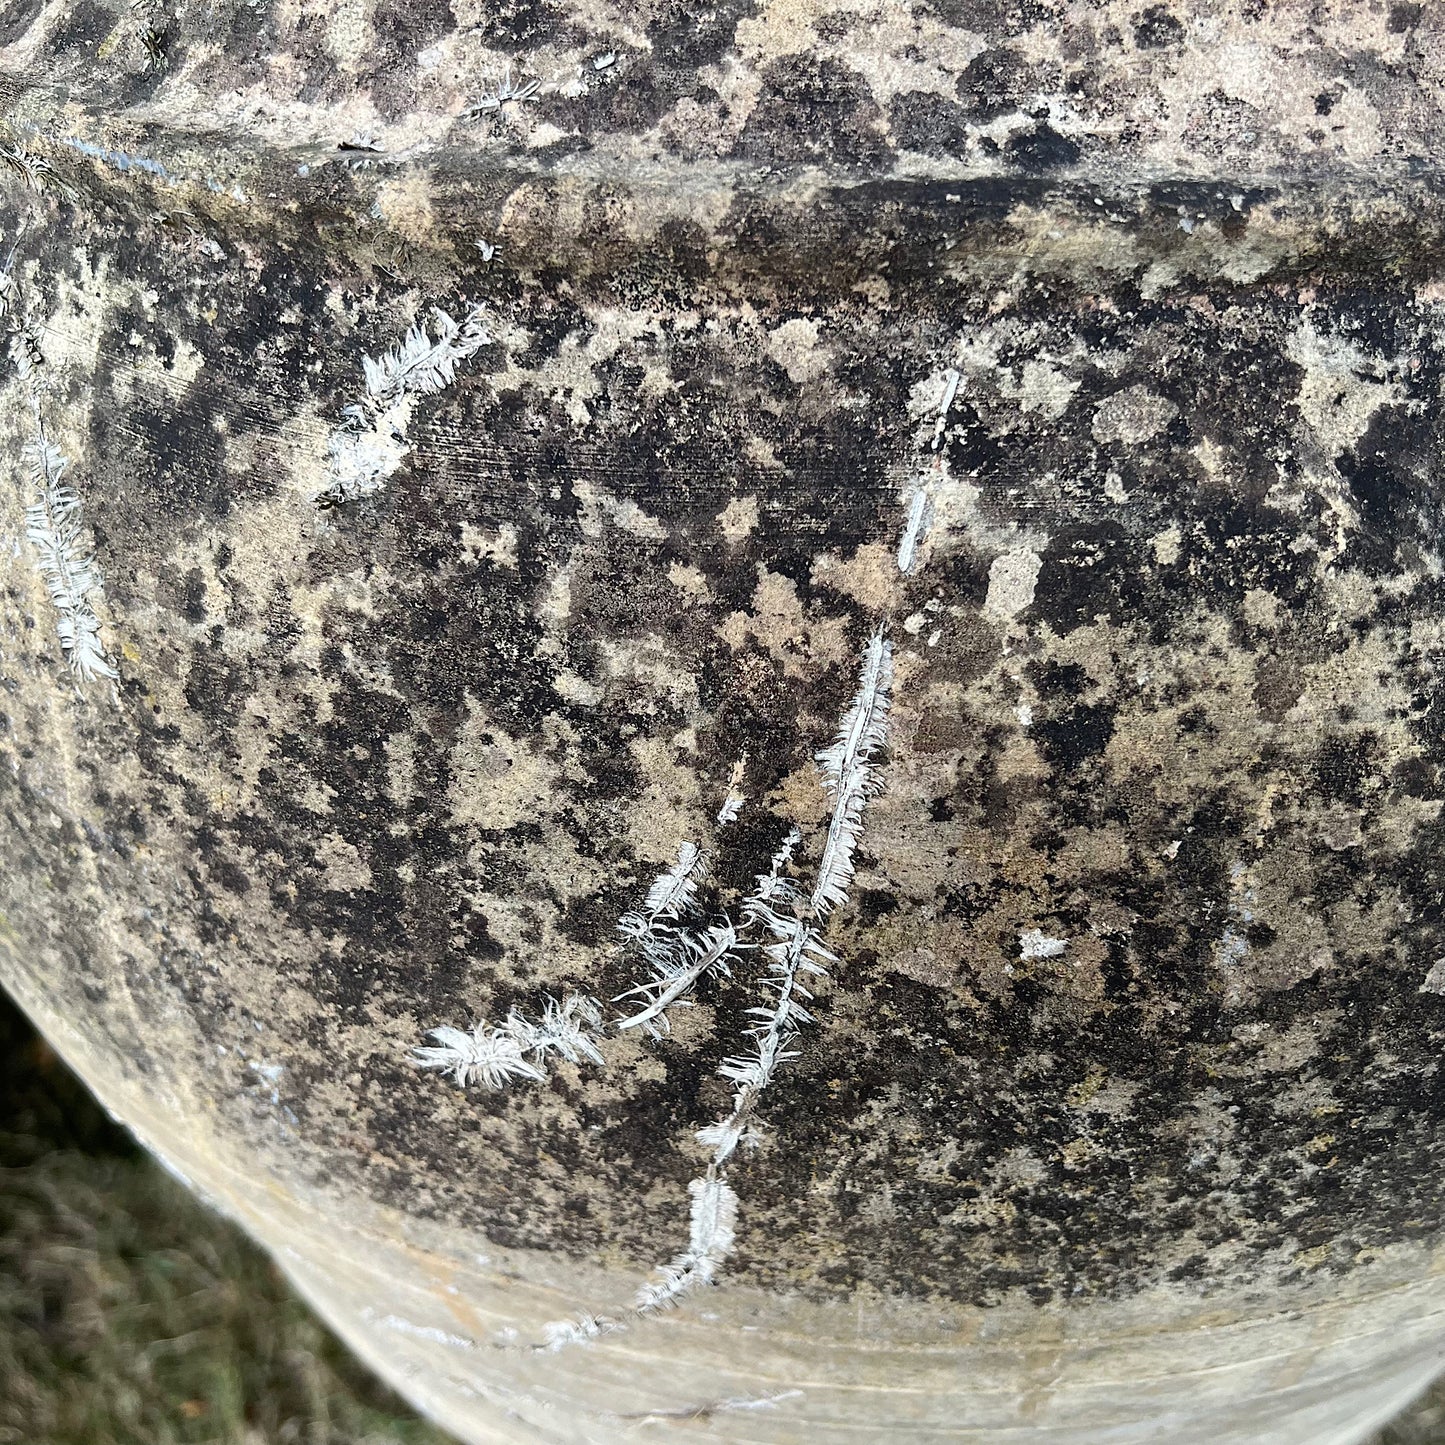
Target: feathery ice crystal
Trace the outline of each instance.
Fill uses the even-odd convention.
[[[363,357],[365,399],[343,409],[343,420],[328,439],[328,482],[317,497],[324,505],[336,505],[375,493],[399,469],[411,447],[406,435],[414,397],[437,394],[455,379],[457,365],[490,341],[479,307],[473,307],[461,323],[439,308],[434,308],[431,324],[437,339],[419,322],[409,328],[402,341],[379,358]]]
[[[672,1306],[696,1288],[713,1282],[734,1247],[739,1196],[712,1168],[705,1177],[692,1180],[688,1186],[691,1203],[688,1248],[655,1271],[657,1277],[640,1286],[627,1316],[598,1314],[551,1322],[544,1326],[541,1349],[555,1351],[594,1340],[601,1335],[626,1329],[629,1318],[642,1318]]]
[[[601,1010],[596,1000],[589,996],[571,993],[563,1001],[548,997],[540,1022],[532,1023],[512,1009],[504,1028],[537,1060],[544,1062],[549,1054],[556,1053],[568,1062],[576,1064],[586,1061],[599,1065],[605,1061],[596,1041],[602,1025]]]
[[[652,956],[653,977],[616,997],[620,999],[637,995],[647,1000],[645,1006],[637,1012],[618,1021],[616,1027],[621,1030],[644,1025],[653,1025],[666,1030],[666,1009],[675,1004],[690,1005],[686,996],[700,979],[712,972],[730,973],[730,958],[739,946],[738,932],[730,922],[723,921],[698,934],[678,933],[673,949]]]
[[[822,930],[831,911],[846,903],[855,877],[855,858],[867,803],[883,789],[878,754],[886,747],[893,686],[893,649],[881,625],[865,645],[856,690],[832,743],[814,756],[832,806],[822,852],[811,888],[787,875],[803,842],[799,828],[792,828],[742,904],[740,925],[728,917],[702,932],[690,931],[679,921],[698,911],[697,892],[707,873],[707,857],[696,843],[683,843],[677,862],[653,880],[642,906],[624,915],[617,928],[652,965],[652,978],[618,997],[642,996],[646,1006],[614,1026],[662,1032],[668,1007],[679,1002],[708,971],[728,972],[734,953],[757,946],[743,941],[751,932],[764,932],[762,1001],[749,1008],[748,1049],[723,1059],[717,1073],[734,1086],[732,1106],[725,1116],[697,1130],[694,1137],[712,1152],[704,1174],[690,1182],[689,1245],[640,1287],[629,1310],[557,1321],[544,1327],[542,1350],[587,1343],[678,1302],[695,1288],[713,1282],[734,1250],[739,1200],[725,1173],[738,1150],[761,1142],[755,1113],[782,1064],[798,1056],[798,1034],[811,1021],[812,981],[824,977],[838,958],[823,942]],[[462,1072],[479,1068],[475,1055],[492,1050],[493,1068],[502,1035],[513,1046],[508,1069],[535,1071],[526,1029],[514,1014],[499,1031],[480,1024],[472,1037],[451,1029],[432,1031],[442,1047],[417,1051],[423,1065]],[[925,484],[914,493],[897,555],[900,571],[910,572],[932,502]],[[734,823],[742,806],[743,759],[734,769],[726,799],[715,819],[719,827]],[[938,450],[961,378],[950,371],[932,445]]]
[[[77,492],[63,479],[69,460],[46,438],[42,428],[37,439],[26,447],[36,499],[25,509],[26,535],[39,555],[39,566],[51,601],[58,613],[57,630],[65,657],[76,677],[86,682],[118,676],[104,651],[94,604],[102,586],[99,571],[85,546],[82,502]]]
[[[400,344],[390,349],[380,360],[364,356],[363,365],[368,397],[374,404],[389,402],[409,393],[437,394],[454,380],[458,362],[470,357],[491,340],[482,322],[482,308],[473,306],[461,324],[439,308],[434,308],[432,325],[438,336],[433,342],[426,327],[413,323]]]
[[[881,790],[881,778],[871,756],[885,745],[892,684],[892,649],[881,629],[870,639],[861,668],[859,690],[842,723],[835,743],[815,755],[827,790],[835,801],[817,881],[810,900],[813,912],[821,919],[832,907],[845,903],[854,873],[853,855],[861,829],[862,813],[868,799]]]
[[[491,1090],[501,1090],[516,1079],[540,1081],[547,1077],[544,1066],[553,1052],[572,1064],[587,1061],[601,1065],[603,1058],[596,1041],[601,1025],[601,1011],[594,999],[574,992],[561,1001],[549,997],[539,1022],[529,1020],[513,1009],[499,1028],[480,1021],[469,1032],[445,1026],[428,1031],[435,1044],[416,1048],[412,1057],[420,1067],[448,1072],[464,1088],[474,1077]]]
[[[779,1066],[795,1056],[798,1030],[813,1020],[805,1004],[812,998],[806,979],[823,976],[836,957],[824,944],[817,929],[831,908],[846,901],[864,807],[880,786],[875,754],[885,746],[892,679],[891,646],[880,629],[869,642],[860,671],[859,687],[833,745],[815,756],[834,805],[818,877],[809,895],[784,875],[802,839],[798,829],[792,829],[742,907],[745,923],[765,927],[772,941],[764,946],[766,1002],[750,1007],[752,1052],[725,1059],[718,1072],[735,1086],[733,1107],[727,1116],[697,1131],[698,1141],[714,1150],[704,1179],[693,1181],[692,1241],[689,1251],[663,1270],[662,1282],[648,1286],[637,1297],[640,1312],[674,1302],[685,1290],[712,1280],[733,1245],[737,1198],[720,1172],[740,1144],[757,1144],[759,1134],[753,1119],[760,1097],[773,1081]]]
[[[22,218],[14,243],[0,270],[0,329],[34,419],[34,437],[22,450],[30,471],[32,496],[24,511],[26,536],[38,555],[38,568],[57,617],[56,629],[64,655],[74,675],[83,683],[118,677],[105,652],[94,604],[102,594],[101,574],[86,544],[81,496],[65,477],[70,461],[50,440],[44,427],[42,406],[47,387],[42,367],[44,359],[36,329],[25,314],[24,299],[14,271],[15,254],[30,222]],[[0,149],[0,158],[24,172],[37,190],[45,189],[44,177],[54,175],[43,160],[18,147]]]
[[[728,792],[715,820],[718,825],[726,826],[736,821],[746,801],[742,788],[747,762],[747,754],[745,753],[733,766],[730,777]]]
[[[929,449],[934,455],[929,471],[915,480],[907,518],[898,543],[897,562],[899,571],[906,575],[913,571],[920,544],[927,538],[933,507],[934,478],[947,471],[947,458],[940,450],[947,428],[948,417],[962,382],[962,374],[951,368],[945,372],[945,388],[937,413]]]
[[[543,1080],[545,1074],[527,1059],[522,1043],[504,1027],[496,1028],[479,1021],[470,1033],[446,1026],[429,1030],[429,1036],[437,1041],[436,1045],[418,1047],[414,1052],[415,1061],[423,1068],[437,1069],[452,1073],[458,1085],[464,1087],[475,1077],[489,1089],[500,1090],[513,1080],[520,1078]]]
[[[751,1052],[726,1058],[717,1072],[735,1086],[733,1108],[726,1117],[696,1131],[697,1141],[714,1150],[714,1164],[723,1165],[739,1145],[757,1146],[761,1134],[753,1118],[759,1096],[770,1085],[779,1066],[798,1053],[792,1046],[801,1027],[813,1020],[805,1004],[813,997],[804,979],[822,975],[837,956],[827,949],[817,931],[806,920],[807,899],[797,885],[781,875],[802,839],[794,827],[773,859],[768,873],[757,877],[757,887],[742,904],[747,923],[765,927],[772,940],[762,950],[767,965],[762,985],[768,1000],[747,1010],[756,1022],[746,1031],[752,1042]]]
[[[489,112],[501,112],[507,104],[535,100],[542,83],[535,79],[518,84],[513,81],[510,63],[494,93],[483,97],[470,108],[468,115],[473,118]]]
[[[738,1196],[725,1181],[711,1171],[707,1177],[692,1180],[688,1187],[691,1198],[689,1247],[668,1264],[658,1268],[659,1278],[640,1287],[634,1302],[637,1312],[645,1314],[674,1305],[692,1289],[712,1282],[734,1247]]]
[[[737,1149],[760,1142],[755,1116],[761,1098],[782,1064],[797,1056],[798,1031],[811,1021],[809,980],[824,976],[836,957],[823,942],[819,930],[830,909],[846,901],[865,804],[881,788],[876,755],[885,745],[892,684],[892,649],[881,628],[870,639],[860,667],[858,691],[843,718],[835,742],[815,756],[834,807],[814,887],[807,891],[785,874],[802,842],[800,830],[792,828],[743,905],[741,931],[728,920],[693,942],[689,964],[632,991],[651,995],[649,1007],[618,1027],[646,1022],[683,994],[702,970],[703,957],[723,961],[749,929],[764,928],[771,940],[765,947],[764,1002],[749,1008],[751,1051],[724,1059],[717,1072],[734,1085],[733,1106],[726,1116],[696,1131],[697,1140],[713,1151],[705,1173],[691,1182],[690,1245],[637,1291],[630,1317],[640,1318],[677,1303],[689,1292],[714,1280],[734,1248],[739,1201],[724,1172]],[[558,1349],[627,1327],[627,1316],[594,1315],[546,1326],[543,1349]],[[686,850],[678,865],[654,885],[659,901],[672,896],[696,858]],[[710,939],[710,946],[699,954],[699,944]]]
[[[618,995],[618,999],[640,994],[650,1001],[641,1011],[616,1023],[619,1029],[643,1025],[653,1037],[668,1031],[667,1009],[672,1003],[686,1002],[684,995],[707,971],[727,968],[727,955],[738,940],[725,923],[698,936],[680,926],[680,920],[697,912],[697,891],[708,875],[708,856],[694,843],[686,841],[680,846],[678,860],[652,882],[642,906],[623,915],[616,926],[624,940],[636,946],[652,971],[648,981]]]
[[[39,195],[49,191],[73,195],[73,192],[44,157],[26,149],[18,143],[0,146],[0,163],[19,175],[27,187]]]
[[[624,914],[618,924],[618,930],[626,937],[641,940],[654,933],[659,925],[694,911],[697,888],[707,878],[707,856],[691,841],[681,843],[677,862],[657,877],[650,886],[642,908]]]
[[[898,570],[906,575],[912,571],[919,542],[925,531],[925,526],[931,503],[929,487],[925,483],[919,485],[913,496],[904,532],[900,541],[897,557]]]
[[[549,1322],[543,1326],[543,1350],[558,1351],[571,1345],[589,1342],[604,1333],[608,1333],[625,1328],[624,1322],[613,1317],[585,1315],[573,1319]]]

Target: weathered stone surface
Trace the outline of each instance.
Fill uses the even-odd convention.
[[[104,588],[93,601],[113,679],[72,680],[24,510],[37,496],[24,467],[2,497],[4,979],[126,1120],[275,1248],[358,1347],[469,1438],[608,1440],[683,1419],[723,1440],[958,1438],[1344,1440],[1430,1372],[1442,1211],[1441,996],[1425,983],[1441,954],[1442,568],[1441,49],[1421,7],[1025,7],[1002,21],[986,6],[454,6],[14,7],[0,18],[13,162],[0,216],[13,257],[5,443],[15,457],[42,434],[66,456]],[[729,1109],[719,1061],[739,1051],[761,994],[756,951],[704,983],[664,1040],[610,1030],[604,1055],[495,1092],[419,1072],[410,1054],[431,1027],[538,1012],[549,994],[619,995],[641,976],[615,925],[688,841],[713,854],[702,922],[739,905],[794,824],[807,887],[834,810],[812,756],[834,738],[880,624],[896,673],[886,759],[827,944],[839,958],[757,1113],[765,1143],[725,1167],[742,1203],[721,1283],[671,1318],[538,1355],[545,1321],[611,1312],[688,1241],[688,1187],[709,1157],[693,1132]],[[487,327],[444,385],[348,431],[364,370],[440,309]],[[338,490],[338,458],[369,451],[369,482]],[[507,79],[536,93],[469,114]],[[742,759],[738,820],[716,822]]]

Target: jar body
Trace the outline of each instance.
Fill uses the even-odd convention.
[[[1438,671],[1445,644],[1438,400],[1445,371],[1435,203],[1418,167],[1289,172],[1279,118],[1269,182],[1186,145],[1161,180],[1162,128],[1118,152],[1055,154],[1062,132],[1021,110],[1002,159],[984,116],[967,121],[968,165],[938,154],[938,104],[896,99],[885,158],[867,98],[824,52],[748,60],[760,89],[733,150],[703,157],[680,99],[647,148],[625,118],[677,70],[619,42],[461,104],[367,92],[385,126],[337,145],[344,91],[322,90],[239,131],[191,20],[184,52],[121,103],[86,85],[18,93],[6,179],[9,445],[24,461],[4,502],[3,979],[60,1051],[156,1153],[265,1243],[324,1315],[384,1375],[464,1439],[617,1441],[679,1421],[713,1439],[1355,1441],[1434,1373],[1441,1204]],[[1128,73],[1164,107],[1176,72],[1145,57]],[[485,71],[495,50],[459,32],[446,51]],[[1274,37],[1300,85],[1324,62]],[[207,41],[238,66],[235,29]]]

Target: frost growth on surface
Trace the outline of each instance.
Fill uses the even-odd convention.
[[[363,357],[363,367],[368,398],[375,404],[396,400],[406,394],[437,394],[454,381],[458,362],[470,357],[491,340],[483,324],[481,307],[473,307],[461,324],[440,308],[434,308],[431,327],[436,333],[436,340],[432,339],[427,328],[418,323],[411,326],[402,341],[378,359]]]
[[[118,676],[105,652],[94,604],[101,594],[101,576],[85,541],[83,509],[79,495],[65,479],[69,461],[46,437],[37,420],[38,438],[26,447],[25,456],[30,469],[33,497],[25,512],[26,533],[39,558],[39,569],[58,617],[56,627],[64,654],[74,674],[85,683]]]
[[[846,901],[854,873],[853,856],[861,829],[863,811],[867,800],[881,790],[881,780],[871,756],[885,746],[892,685],[892,647],[879,629],[868,644],[860,676],[859,690],[844,718],[834,744],[815,755],[824,783],[834,802],[826,843],[810,903],[818,917]]]
[[[739,944],[737,931],[731,923],[723,921],[698,934],[679,932],[670,948],[652,955],[653,973],[649,979],[618,996],[622,998],[639,996],[646,1000],[644,1007],[616,1023],[619,1031],[652,1023],[665,1030],[667,1009],[675,1004],[689,1005],[690,1001],[686,996],[701,979],[711,973],[729,974],[732,957]]]
[[[638,995],[647,1001],[642,1009],[616,1022],[619,1030],[643,1025],[654,1037],[668,1030],[667,1009],[674,1004],[688,1002],[684,995],[709,971],[727,972],[729,955],[737,942],[736,933],[725,923],[697,935],[681,925],[681,920],[697,913],[697,891],[708,875],[708,856],[692,841],[683,842],[676,862],[653,881],[641,906],[622,915],[616,928],[625,942],[637,950],[650,969],[648,979],[617,996],[617,1000]]]
[[[475,1078],[490,1090],[501,1090],[516,1080],[545,1080],[548,1057],[555,1054],[571,1063],[603,1063],[603,1056],[597,1045],[602,1015],[596,1000],[574,992],[561,1001],[549,997],[540,1019],[534,1022],[513,1009],[500,1027],[479,1021],[470,1032],[447,1026],[433,1028],[428,1035],[436,1044],[417,1047],[411,1056],[420,1067],[450,1073],[463,1088]]]
[[[798,1032],[810,1022],[811,982],[824,977],[837,958],[820,934],[829,910],[847,901],[866,802],[882,787],[877,756],[886,744],[893,674],[891,645],[880,627],[867,644],[860,667],[858,689],[842,719],[834,743],[816,753],[816,762],[833,804],[821,859],[811,889],[787,876],[802,842],[801,830],[793,826],[742,905],[740,926],[728,919],[700,935],[687,937],[671,973],[660,971],[650,983],[630,991],[649,997],[648,1008],[617,1025],[621,1029],[655,1019],[711,966],[724,967],[734,951],[753,946],[740,941],[752,932],[765,935],[761,1001],[749,1008],[748,1048],[723,1060],[717,1072],[735,1087],[728,1114],[696,1131],[695,1138],[712,1152],[705,1174],[688,1184],[691,1201],[688,1247],[640,1288],[628,1315],[595,1315],[547,1326],[543,1348],[558,1349],[627,1327],[627,1317],[640,1318],[672,1305],[696,1288],[714,1281],[734,1248],[739,1200],[725,1173],[738,1150],[760,1144],[761,1132],[755,1118],[759,1102],[785,1062],[796,1057]],[[673,907],[682,894],[690,907],[689,879],[701,855],[694,845],[686,845],[676,866],[655,882],[647,903]],[[647,932],[648,912],[638,912],[631,933]]]
[[[746,771],[747,757],[745,753],[734,765],[730,774],[728,792],[715,820],[718,825],[725,826],[737,821],[746,800],[742,787]]]
[[[691,1198],[689,1247],[667,1265],[658,1267],[658,1278],[643,1285],[636,1296],[635,1307],[642,1314],[671,1306],[696,1287],[711,1283],[734,1246],[738,1196],[724,1180],[711,1175],[692,1180],[688,1187]]]
[[[343,421],[328,438],[328,481],[316,500],[330,507],[375,493],[399,469],[411,447],[406,434],[415,397],[438,394],[455,380],[457,366],[490,341],[480,306],[472,308],[461,323],[439,308],[433,308],[430,326],[414,323],[401,341],[378,358],[363,357],[364,399],[343,409]]]

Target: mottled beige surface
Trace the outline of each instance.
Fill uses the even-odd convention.
[[[627,89],[659,63],[658,23],[715,32],[722,42],[675,101],[618,136],[587,135],[604,157],[629,171],[679,154],[689,162],[734,156],[740,136],[786,128],[786,113],[769,112],[769,66],[798,57],[856,76],[856,153],[895,149],[897,174],[1000,169],[987,144],[1002,146],[1042,116],[1089,159],[1109,157],[1142,174],[1241,177],[1310,167],[1396,170],[1411,153],[1426,158],[1438,147],[1445,77],[1438,18],[1428,6],[1401,4],[1041,4],[1002,13],[988,4],[786,3],[674,10],[665,5],[453,5],[450,12],[347,2],[215,7],[202,19],[189,7],[155,6],[159,31],[200,32],[150,94],[113,115],[116,128],[218,129],[288,148],[363,135],[388,151],[458,140],[457,122],[510,73],[517,86],[533,78],[546,86],[542,99],[571,100],[600,88],[617,90],[617,112],[625,114]],[[5,50],[8,71],[38,69],[51,84],[93,85],[104,76],[145,70],[140,22],[123,12],[100,44],[67,49],[57,69],[48,42],[72,12],[63,0],[50,0]],[[909,147],[889,107],[904,95],[966,102],[971,94],[988,98],[990,114],[964,122],[963,143],[945,160]],[[543,104],[515,106],[464,136],[468,147],[536,151],[576,132]],[[390,187],[393,214],[410,214],[419,237],[429,232],[425,183],[414,177]],[[396,33],[398,18],[413,22],[417,40]],[[238,43],[247,30],[265,39],[264,49]],[[235,16],[229,42],[220,23]]]

